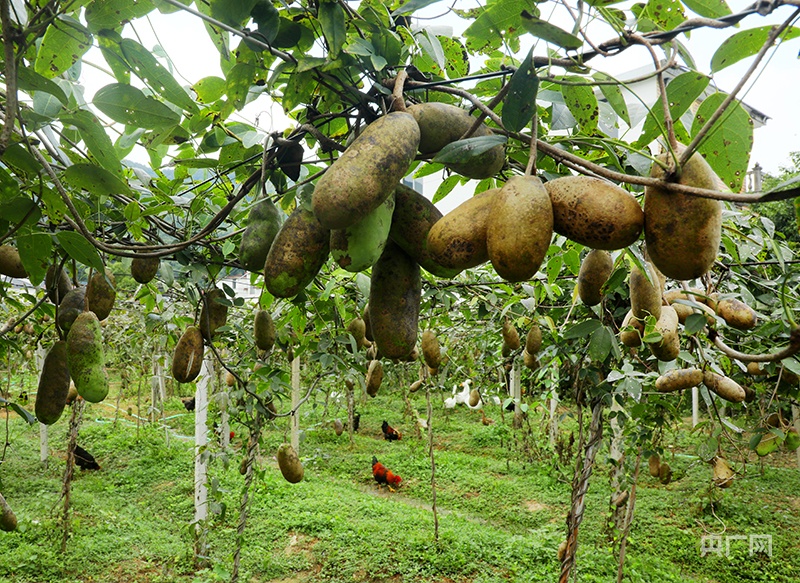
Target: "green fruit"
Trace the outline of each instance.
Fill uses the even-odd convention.
[[[380,118],[366,127],[363,131],[317,182],[312,199],[313,211],[322,226],[327,229],[343,229],[357,223],[378,207],[391,195],[397,184],[407,172],[416,152],[419,141],[419,128],[413,117],[407,113],[393,112]]]
[[[14,247],[9,245],[0,245],[0,275],[3,275],[14,278],[28,278],[27,272],[22,264],[18,250]]]
[[[672,478],[672,471],[668,463],[664,462],[660,464],[659,473],[659,479],[662,485],[667,485],[671,482]]]
[[[67,342],[58,340],[50,349],[45,357],[39,381],[35,406],[35,414],[40,423],[47,425],[52,425],[60,418],[65,407],[70,387],[70,378],[67,360]]]
[[[657,319],[660,317],[662,308],[662,291],[660,287],[660,281],[656,273],[651,264],[645,263],[645,266],[649,268],[649,273],[650,279],[635,265],[631,268],[629,280],[631,308],[634,317],[640,320],[644,320],[649,314]]]
[[[254,337],[256,345],[261,351],[271,351],[275,343],[276,335],[275,325],[270,313],[264,310],[258,310],[255,315],[254,322]]]
[[[649,457],[648,462],[648,468],[649,474],[653,477],[659,477],[661,464],[660,457],[658,454],[654,454]]]
[[[200,314],[199,328],[204,339],[210,341],[213,337],[217,329],[225,325],[227,320],[228,305],[222,302],[227,300],[224,292],[218,288],[214,288],[203,295],[202,302],[202,306]]]
[[[528,281],[539,268],[549,248],[553,229],[553,214],[550,199],[540,179],[535,176],[515,176],[510,178],[495,196],[487,219],[486,238],[488,255],[496,272],[504,279],[511,282]]]
[[[386,357],[400,359],[407,356],[414,350],[417,339],[417,332],[421,295],[420,267],[394,243],[389,243],[372,269],[369,303],[369,318],[371,330],[378,350]]]
[[[438,102],[415,104],[407,109],[413,115],[419,126],[420,137],[419,150],[422,155],[435,154],[447,145],[460,139],[462,135],[470,129],[476,119],[465,110],[456,106]],[[458,173],[471,178],[484,179],[495,175],[502,169],[505,162],[505,151],[503,145],[497,145],[464,163],[447,163],[447,167]],[[493,135],[492,129],[482,123],[470,137],[479,137]]]
[[[794,451],[800,448],[800,436],[794,428],[787,430],[784,443],[788,451]]]
[[[554,231],[576,242],[594,249],[616,250],[629,246],[639,238],[644,224],[644,214],[637,200],[628,192],[614,184],[602,179],[584,176],[569,176],[549,181],[544,185],[551,198],[553,209]]]
[[[154,279],[160,267],[160,259],[157,257],[136,257],[132,259],[130,267],[131,275],[135,281],[141,284],[146,284]]]
[[[636,348],[642,345],[642,339],[645,329],[644,323],[634,317],[632,311],[629,310],[626,315],[620,327],[620,341],[627,347]]]
[[[298,206],[285,221],[275,238],[267,257],[264,269],[265,285],[270,293],[277,297],[287,298],[295,296],[311,282],[324,264],[329,253],[330,231],[322,226],[311,211],[302,206]]]
[[[350,272],[359,272],[367,269],[375,263],[382,253],[388,239],[395,203],[393,193],[378,207],[358,222],[344,229],[330,231],[330,253],[339,266]]]
[[[283,215],[276,205],[268,198],[264,198],[253,205],[247,217],[246,228],[242,236],[239,251],[240,264],[243,268],[252,272],[259,273],[264,269],[265,261],[271,246],[283,222]]]
[[[304,473],[304,469],[295,450],[290,444],[284,443],[278,448],[277,457],[279,468],[284,478],[290,483],[298,483],[303,479]]]
[[[668,277],[679,280],[687,280],[697,278],[708,272],[717,256],[721,238],[721,203],[716,200],[672,192],[661,188],[648,186],[645,190],[644,204],[645,224],[645,238],[650,258],[659,270]],[[694,153],[682,170],[679,183],[707,189],[716,189],[718,179],[709,165],[699,153]],[[651,177],[663,179],[666,174],[659,164],[654,164],[650,172]],[[668,158],[666,154],[657,157],[660,162],[667,162]]]
[[[478,194],[467,200],[436,222],[430,230],[427,243],[431,258],[438,264],[447,268],[462,270],[482,264],[489,260],[487,244],[487,228],[489,214],[499,189],[491,189]]]
[[[0,493],[0,530],[10,532],[16,530],[17,526],[17,518],[13,511],[4,498]]]
[[[780,442],[777,436],[771,433],[768,433],[763,435],[761,440],[755,449],[758,456],[763,457],[772,453],[778,449]]]
[[[67,358],[69,373],[79,395],[89,402],[96,403],[101,401],[108,395],[109,383],[105,367],[104,347],[101,327],[97,316],[92,312],[82,312],[77,317],[70,328],[67,338]]]
[[[48,269],[45,276],[45,288],[47,289],[48,297],[53,304],[58,305],[63,299],[73,288],[73,286],[65,270],[57,265],[53,264]]]
[[[423,195],[400,183],[395,190],[395,205],[390,232],[390,238],[396,243],[425,270],[438,277],[451,278],[455,277],[461,270],[457,269],[446,268],[434,261],[428,248],[428,235],[433,225],[442,217],[442,213]]]
[[[521,345],[519,333],[513,323],[507,318],[503,322],[502,332],[503,344],[509,348],[512,351],[519,349]]]
[[[110,270],[106,269],[104,274],[96,270],[90,279],[86,289],[86,298],[88,307],[90,311],[94,312],[101,321],[106,319],[110,313],[114,305],[116,296],[115,282],[115,278]]]
[[[63,332],[68,332],[77,316],[85,310],[85,288],[76,287],[65,295],[58,307],[57,316],[57,323]]]
[[[179,340],[174,353],[172,363],[172,375],[179,383],[188,383],[194,381],[200,372],[202,364],[204,349],[203,337],[199,328],[194,326],[189,326]]]
[[[578,291],[581,301],[588,306],[594,306],[599,304],[603,300],[602,288],[612,273],[613,267],[613,259],[608,251],[597,249],[592,249],[586,256],[581,264],[578,279]]]

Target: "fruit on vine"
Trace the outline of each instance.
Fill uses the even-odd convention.
[[[370,361],[366,378],[366,391],[369,396],[375,397],[381,385],[383,377],[383,368],[380,360],[375,359],[375,360]]]
[[[513,323],[506,317],[504,320],[502,330],[503,345],[513,351],[519,349],[521,344],[519,334]]]
[[[278,448],[277,457],[279,468],[284,478],[290,483],[298,483],[303,479],[304,473],[304,468],[294,448],[289,443],[284,443]]]
[[[413,351],[417,342],[418,324],[421,296],[421,279],[419,266],[398,246],[390,241],[372,270],[369,301],[369,319],[371,331],[378,349],[382,355],[392,359],[403,359]]]
[[[374,341],[369,314],[369,304],[367,303],[364,307],[362,311],[362,318],[365,324],[365,339],[371,342]]]
[[[421,342],[423,357],[428,367],[437,371],[441,365],[441,351],[439,342],[435,334],[430,330],[425,330],[422,335]]]
[[[581,264],[578,277],[578,291],[581,301],[588,306],[594,306],[599,304],[603,300],[602,288],[612,273],[613,267],[613,260],[609,251],[598,249],[591,249]]]
[[[768,433],[763,435],[755,450],[758,456],[763,457],[772,453],[778,449],[780,442],[777,435],[770,433]]]
[[[73,288],[72,282],[64,269],[55,264],[49,266],[45,276],[45,287],[48,291],[47,292],[49,300],[55,305],[59,305],[63,299]]]
[[[157,257],[143,257],[134,257],[131,262],[130,267],[131,275],[135,281],[141,284],[146,284],[154,279],[160,267],[160,259]]]
[[[271,351],[274,346],[276,338],[276,331],[274,322],[270,313],[265,310],[257,310],[254,319],[254,337],[257,348],[263,351]]]
[[[425,270],[438,277],[447,278],[455,277],[462,270],[443,267],[434,261],[428,248],[428,235],[433,225],[442,217],[442,213],[425,196],[400,183],[395,190],[395,206],[389,236],[396,243]]]
[[[620,330],[620,340],[624,345],[632,348],[636,348],[641,346],[645,328],[644,323],[634,317],[632,311],[629,310],[622,322]]]
[[[632,266],[629,279],[631,310],[634,317],[640,320],[644,320],[650,314],[658,320],[661,314],[662,304],[662,291],[660,287],[660,283],[655,270],[651,268],[652,264],[645,263],[644,265],[648,268],[649,279],[636,265]]]
[[[225,382],[226,386],[231,387],[235,386],[237,381],[235,375],[229,371],[226,371],[225,376]]]
[[[8,532],[16,530],[17,526],[17,519],[15,514],[10,506],[1,493],[0,495],[0,530]]]
[[[430,230],[427,241],[428,249],[432,258],[436,263],[448,268],[462,270],[482,264],[489,260],[487,245],[487,232],[488,218],[498,189],[490,189],[474,196],[462,203],[435,223]]]
[[[367,328],[365,320],[360,317],[355,317],[348,325],[347,331],[352,335],[356,342],[356,345],[361,348],[368,348],[372,343],[366,338]]]
[[[703,382],[704,378],[703,371],[697,368],[687,368],[683,369],[673,369],[666,372],[657,378],[655,385],[656,390],[663,393],[672,392],[688,389],[696,386]]]
[[[329,253],[330,231],[321,225],[313,213],[300,204],[287,218],[275,238],[266,259],[264,270],[265,285],[270,293],[277,297],[286,298],[294,297],[312,281],[326,261]]]
[[[46,425],[52,425],[60,418],[66,405],[66,402],[70,387],[70,378],[67,360],[67,341],[56,341],[48,352],[44,360],[39,380],[35,405],[35,414],[38,421]]]
[[[534,319],[526,336],[525,351],[531,355],[536,355],[542,347],[542,333],[539,324]]]
[[[747,373],[753,376],[765,376],[769,374],[767,370],[763,368],[759,362],[749,362],[747,365]]]
[[[668,463],[664,462],[660,464],[659,473],[659,480],[663,485],[667,485],[671,482],[672,478],[672,470]]]
[[[789,452],[796,451],[800,446],[800,435],[794,428],[790,428],[786,433],[784,444]]]
[[[89,402],[96,403],[102,401],[107,396],[109,388],[109,382],[105,366],[102,331],[98,318],[94,312],[88,311],[80,313],[71,326],[66,340],[67,346],[67,359],[69,374],[73,381],[79,395]]]
[[[655,331],[659,333],[662,337],[660,341],[648,343],[650,350],[657,359],[663,361],[671,361],[676,359],[680,351],[680,340],[678,330],[679,323],[677,313],[671,306],[662,306],[661,310],[661,314],[655,325]]]
[[[725,400],[733,402],[741,402],[745,400],[746,394],[745,390],[737,383],[731,379],[725,376],[709,371],[704,371],[704,383],[708,389],[712,391]]]
[[[172,362],[172,374],[176,381],[183,383],[188,383],[194,381],[200,372],[202,364],[204,349],[203,337],[199,328],[194,326],[188,327],[179,340],[176,346]]]
[[[475,387],[469,392],[468,405],[473,408],[477,407],[481,400],[480,392]]]
[[[668,277],[678,280],[688,280],[700,277],[710,269],[717,255],[721,239],[721,205],[719,201],[670,191],[659,187],[647,186],[645,190],[644,203],[645,225],[644,230],[649,256],[658,269]],[[679,183],[685,185],[715,190],[718,179],[709,165],[699,153],[695,153],[682,168]],[[659,163],[654,163],[649,176],[660,179],[665,178],[665,171]],[[657,157],[658,162],[669,164],[672,159],[667,153]]]
[[[554,224],[554,231],[570,239],[593,249],[616,250],[629,246],[639,238],[644,226],[644,214],[638,201],[628,192],[616,185],[603,179],[585,176],[568,176],[545,182],[545,187],[552,201]]]
[[[317,182],[312,199],[313,213],[325,229],[343,229],[357,223],[382,204],[392,193],[407,171],[416,154],[420,136],[419,127],[411,114],[401,112],[391,112],[368,125],[339,158],[334,162]]]
[[[116,296],[116,285],[115,278],[112,272],[106,268],[102,274],[100,271],[95,271],[87,284],[86,293],[86,300],[89,310],[95,313],[100,321],[105,320],[108,316],[113,308]]]
[[[648,468],[649,474],[653,477],[659,477],[661,464],[660,457],[658,454],[652,454],[648,460]]]
[[[716,314],[723,318],[728,326],[742,330],[750,330],[756,327],[757,323],[757,317],[756,313],[750,306],[739,300],[734,298],[726,298],[718,301],[716,305]]]
[[[204,339],[210,341],[213,337],[217,329],[225,325],[227,320],[228,306],[220,301],[226,301],[225,293],[220,288],[214,288],[204,293],[201,299],[202,305],[199,322],[198,326]]]
[[[529,353],[526,348],[522,353],[523,359],[523,365],[532,370],[538,369],[539,363],[538,359],[535,354]]]
[[[423,384],[423,380],[417,380],[412,383],[409,387],[409,392],[412,393],[416,392],[420,389]]]
[[[330,254],[340,267],[350,272],[358,272],[366,270],[377,261],[384,249],[388,239],[395,203],[394,195],[390,194],[379,206],[356,223],[344,229],[338,229],[330,231]]]
[[[334,431],[337,436],[341,436],[344,430],[344,426],[343,422],[339,419],[338,418],[334,420],[333,425]]]
[[[76,287],[66,294],[59,305],[57,315],[57,324],[64,333],[68,332],[74,321],[80,313],[84,311],[85,307],[85,288],[80,287]]]
[[[239,261],[243,268],[254,273],[260,273],[264,268],[267,255],[283,221],[283,214],[269,198],[263,198],[254,204],[251,208],[246,221],[246,227],[239,246]]]
[[[28,274],[22,263],[18,250],[12,245],[0,245],[0,275],[3,275],[14,278],[27,278]]]
[[[720,488],[728,488],[733,482],[735,474],[731,467],[725,459],[716,455],[711,461],[713,474],[712,479],[715,485]]]
[[[465,110],[456,106],[439,102],[430,102],[412,105],[407,111],[414,117],[418,124],[420,133],[419,150],[422,155],[435,154],[447,145],[460,139],[472,126],[476,119]],[[505,150],[503,145],[497,145],[463,163],[448,163],[444,165],[457,173],[470,178],[481,179],[492,177],[502,169],[505,162]],[[479,137],[493,135],[492,129],[482,123],[470,137]]]
[[[510,178],[493,198],[486,225],[486,242],[488,255],[495,270],[503,279],[512,282],[527,281],[537,272],[549,248],[553,229],[553,213],[550,199],[540,179],[535,176],[515,176]]]

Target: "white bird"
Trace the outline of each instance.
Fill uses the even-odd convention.
[[[469,379],[467,379],[460,384],[464,388],[459,392],[457,392],[457,386],[453,386],[453,395],[455,398],[457,404],[462,403],[468,403],[471,390],[469,385],[473,382]]]

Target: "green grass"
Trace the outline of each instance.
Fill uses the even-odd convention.
[[[497,423],[484,427],[478,414],[459,408],[445,413],[435,398],[435,426],[439,543],[434,541],[429,462],[425,442],[416,438],[412,419],[403,417],[401,396],[383,393],[360,407],[363,422],[351,448],[346,435],[337,438],[325,421],[347,414],[332,403],[324,420],[321,407],[307,409],[301,421],[306,430],[301,450],[306,479],[294,486],[283,480],[272,456],[285,436],[286,420],[266,428],[250,502],[241,560],[241,581],[412,582],[490,583],[504,581],[534,582],[558,580],[556,550],[564,535],[571,488],[559,475],[571,476],[573,464],[557,473],[543,434],[531,436],[538,458],[526,461],[519,452],[523,435],[502,424],[497,407],[488,411]],[[64,468],[67,415],[50,429],[51,458],[46,469],[38,462],[38,430],[13,417],[9,423],[9,449],[0,470],[3,493],[19,518],[20,531],[0,534],[0,582],[111,582],[122,581],[197,583],[230,580],[243,479],[238,470],[247,429],[237,425],[233,447],[227,454],[212,446],[209,473],[215,484],[214,514],[207,524],[208,567],[198,568],[193,561],[193,442],[177,437],[191,435],[193,420],[176,397],[168,402],[169,446],[164,429],[123,418],[114,427],[113,410],[104,405],[87,406],[79,440],[102,464],[101,472],[77,471],[72,490],[72,528],[66,554],[60,553],[60,486]],[[797,536],[800,531],[800,477],[795,469],[748,464],[746,475],[725,491],[716,490],[713,506],[709,497],[710,468],[687,454],[669,459],[679,479],[665,487],[643,472],[638,485],[636,517],[627,549],[626,582],[715,581],[795,581],[800,569]],[[587,500],[585,519],[580,531],[577,569],[580,582],[615,582],[617,565],[603,531],[608,512],[608,467],[601,449]],[[731,557],[700,556],[701,536],[724,531],[725,535],[773,534],[773,558],[749,555],[746,542],[733,544]],[[397,493],[378,489],[371,476],[370,459],[374,455],[405,479]],[[379,426],[384,417],[405,434],[400,442],[382,440]],[[416,410],[424,411],[424,395],[413,395]],[[692,454],[691,435],[677,445]]]

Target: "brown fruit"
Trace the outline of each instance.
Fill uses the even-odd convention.
[[[526,281],[533,277],[538,270],[549,248],[552,237],[553,223],[552,203],[540,179],[535,176],[515,176],[510,178],[495,196],[487,219],[486,240],[488,256],[497,274],[504,279],[511,282]]]
[[[146,284],[154,279],[160,267],[160,259],[157,257],[134,257],[131,262],[130,269],[131,275],[135,281],[141,284]]]
[[[218,328],[223,327],[226,323],[227,319],[228,305],[219,302],[227,301],[225,294],[220,288],[214,288],[205,293],[202,298],[202,306],[200,314],[199,327],[203,338],[210,341]]]
[[[469,407],[477,407],[481,400],[480,392],[474,388],[470,392],[468,402]]]
[[[489,260],[487,245],[487,228],[489,215],[499,189],[491,189],[476,195],[462,203],[435,223],[430,230],[427,241],[428,250],[432,259],[438,264],[447,268],[461,270],[477,266]]]
[[[733,482],[735,473],[725,459],[720,457],[716,457],[712,460],[713,476],[713,481],[716,486],[720,488],[728,488]]]
[[[0,496],[0,530],[8,532],[16,530],[17,526],[17,519],[15,514],[1,493]]]
[[[277,457],[279,468],[284,478],[290,483],[298,483],[303,479],[304,473],[304,468],[297,454],[294,449],[290,444],[284,443],[278,448]]]
[[[749,306],[740,300],[732,298],[719,300],[716,306],[716,314],[723,318],[728,326],[743,330],[749,330],[755,328],[757,324],[757,316],[754,310]]]
[[[657,274],[655,269],[651,269],[651,264],[645,263],[648,268],[649,280],[641,270],[635,265],[631,268],[630,275],[630,293],[631,309],[634,317],[640,320],[644,320],[650,314],[658,320],[661,314],[662,300],[662,292]]]
[[[201,369],[204,350],[203,338],[199,328],[190,325],[179,340],[174,353],[172,364],[172,372],[174,379],[181,383],[188,383],[194,381]]]
[[[659,454],[652,454],[648,460],[648,464],[649,474],[653,477],[658,477],[660,473],[661,462]]]
[[[369,314],[369,304],[365,304],[364,308],[362,312],[362,318],[365,324],[365,339],[371,342],[374,341],[370,319]]]
[[[542,347],[542,333],[538,323],[535,320],[531,322],[531,326],[526,336],[525,351],[531,355],[536,355]]]
[[[18,250],[14,247],[9,245],[0,245],[0,275],[3,275],[14,278],[28,278],[27,272],[22,264]]]
[[[257,348],[263,351],[271,351],[275,343],[276,335],[275,325],[270,313],[265,310],[258,310],[255,315],[254,320],[254,337]]]
[[[99,321],[106,320],[114,305],[116,296],[115,282],[115,278],[113,274],[109,269],[105,269],[104,273],[97,271],[94,272],[87,285],[86,292],[86,300],[89,310],[95,313]]]
[[[53,263],[48,269],[45,276],[45,286],[47,290],[48,297],[53,304],[58,305],[63,299],[73,288],[72,282],[64,269]]]
[[[231,387],[232,387],[236,385],[236,378],[230,371],[226,371],[225,376],[225,380],[226,386]]]
[[[380,360],[372,360],[369,365],[366,380],[366,391],[369,396],[374,397],[377,393],[383,380],[383,368]]]
[[[570,239],[593,249],[616,250],[629,246],[639,238],[644,225],[644,214],[638,201],[628,192],[614,184],[602,179],[584,176],[568,176],[549,181],[544,185],[552,201],[554,224],[554,230]]]
[[[538,369],[539,363],[538,359],[535,355],[531,354],[525,349],[523,352],[523,364],[528,368],[532,370]]]
[[[67,360],[67,341],[57,341],[50,349],[45,357],[39,381],[35,406],[35,414],[39,422],[48,425],[54,424],[62,415],[70,388],[70,378]]]
[[[362,347],[365,345],[366,339],[366,324],[363,318],[355,317],[348,325],[347,331],[354,337],[357,346]]]
[[[709,371],[704,371],[704,383],[708,389],[714,392],[723,399],[733,402],[741,402],[745,400],[746,396],[746,391],[737,383],[728,377]]]
[[[672,471],[668,463],[664,462],[660,464],[659,475],[659,479],[662,485],[667,485],[671,482],[672,478]]]
[[[721,203],[716,200],[683,194],[648,185],[645,189],[644,205],[645,223],[645,238],[650,258],[662,273],[671,278],[679,280],[688,280],[700,277],[710,269],[717,255],[721,239]],[[717,189],[718,180],[712,169],[699,153],[695,153],[683,168],[679,180],[680,184],[709,189]],[[663,179],[666,173],[658,163],[654,163],[650,173],[651,177]],[[668,163],[672,160],[666,153],[657,157],[661,163]]]
[[[513,323],[506,317],[503,324],[502,332],[503,342],[512,351],[519,349],[521,344],[519,334]]]
[[[77,287],[66,294],[59,305],[57,313],[57,323],[63,332],[68,332],[74,321],[80,313],[84,311],[85,305],[85,288]]]
[[[333,425],[334,431],[337,436],[341,436],[344,430],[344,426],[342,421],[338,418],[334,420]]]
[[[423,357],[428,366],[433,369],[438,369],[441,364],[441,352],[438,340],[434,333],[430,329],[423,332],[421,341]]]
[[[766,370],[762,368],[760,363],[756,362],[749,362],[747,365],[747,373],[754,376],[764,376],[770,374]]]
[[[655,331],[661,334],[662,338],[661,341],[647,343],[651,351],[656,358],[662,361],[668,361],[675,360],[679,354],[680,350],[680,339],[678,331],[678,325],[679,323],[677,313],[671,306],[663,306],[661,310],[661,315],[656,324]]]
[[[602,288],[612,273],[613,267],[613,260],[610,253],[604,250],[592,249],[587,255],[581,264],[578,279],[578,291],[581,301],[588,306],[594,306],[599,304],[602,300]]]
[[[704,376],[702,370],[695,368],[687,368],[685,369],[676,369],[670,370],[658,377],[655,383],[656,390],[663,393],[688,389],[696,386],[703,382]]]
[[[409,392],[414,393],[412,392],[417,392],[421,387],[423,383],[423,381],[421,380],[417,380],[412,383],[409,388]]]

